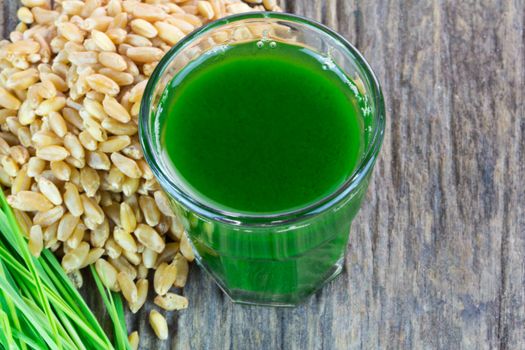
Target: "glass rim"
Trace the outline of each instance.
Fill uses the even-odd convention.
[[[385,111],[384,100],[380,84],[370,66],[361,53],[347,40],[343,36],[321,23],[305,17],[288,13],[266,12],[248,12],[228,16],[209,23],[195,30],[186,36],[169,50],[159,62],[150,76],[141,101],[139,116],[139,139],[144,153],[144,157],[162,188],[183,205],[202,216],[227,223],[240,225],[251,224],[267,226],[285,224],[324,212],[339,203],[358,186],[373,166],[383,140],[385,125]],[[369,83],[374,104],[374,116],[377,122],[369,147],[352,176],[331,193],[315,202],[300,208],[276,213],[237,213],[217,208],[209,205],[188,193],[164,174],[159,165],[159,155],[152,146],[150,125],[149,121],[154,92],[157,84],[170,64],[179,52],[190,44],[196,39],[218,27],[247,19],[274,19],[300,23],[314,28],[335,39],[346,49],[346,55],[350,55],[353,61],[360,69],[360,73],[365,75]],[[162,183],[167,183],[169,188],[164,187]]]

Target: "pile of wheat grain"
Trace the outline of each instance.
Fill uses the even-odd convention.
[[[183,1],[179,0],[84,0],[55,0],[53,9],[48,0],[21,0],[23,6],[17,12],[20,22],[8,40],[0,41],[0,182],[6,190],[9,202],[28,236],[31,252],[37,256],[44,247],[51,249],[62,259],[62,266],[78,287],[82,285],[81,269],[93,263],[104,284],[113,291],[121,291],[132,312],[137,312],[146,301],[149,287],[148,276],[152,269],[155,304],[166,310],[176,310],[188,307],[186,298],[169,290],[185,287],[189,264],[194,258],[182,225],[172,214],[166,196],[161,190],[143,157],[137,134],[137,122],[141,98],[148,78],[165,52],[192,30],[207,22],[229,14],[258,10],[278,10],[274,0],[249,0],[250,5],[238,0]],[[159,338],[166,339],[168,334],[165,318],[155,310],[150,314],[150,324]],[[136,346],[139,335],[133,332],[129,340]]]

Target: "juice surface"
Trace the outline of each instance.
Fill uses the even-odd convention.
[[[270,213],[287,211],[307,206],[337,190],[355,171],[363,153],[363,117],[347,77],[333,64],[327,64],[325,58],[306,48],[280,43],[275,44],[251,42],[224,47],[207,53],[185,67],[166,88],[159,107],[163,148],[181,182],[188,191],[210,205],[225,210],[248,213]]]

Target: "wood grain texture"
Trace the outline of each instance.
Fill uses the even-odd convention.
[[[371,0],[282,0],[285,10],[322,21],[340,32],[364,53],[383,85],[388,113],[386,139],[364,204],[352,227],[344,274],[296,309],[279,309],[232,305],[202,271],[193,266],[186,292],[191,306],[187,311],[169,314],[172,337],[169,342],[156,342],[146,322],[150,304],[138,315],[129,317],[130,327],[141,332],[143,349],[512,349],[525,348],[525,121],[524,116],[525,78],[525,5],[523,0],[407,1]],[[100,303],[92,298],[93,291],[84,290],[92,306],[99,311]],[[14,0],[4,0],[4,9],[13,15]],[[97,313],[101,320],[107,319],[102,311]],[[7,22],[8,12],[1,17]]]

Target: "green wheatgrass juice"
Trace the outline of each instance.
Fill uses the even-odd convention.
[[[210,206],[227,212],[257,215],[283,213],[306,207],[335,192],[356,170],[363,156],[364,142],[363,110],[356,86],[339,68],[324,57],[307,48],[281,43],[248,42],[214,49],[184,67],[166,87],[159,106],[162,148],[182,188],[196,198]],[[322,270],[340,258],[341,245],[346,245],[349,223],[345,227],[331,228],[333,236],[322,230],[316,233],[299,231],[277,233],[267,229],[250,234],[237,234],[234,227],[202,230],[195,226],[190,233],[197,251],[207,266],[233,289],[281,294],[294,293],[299,288],[314,288],[320,277],[315,275],[315,269]]]

